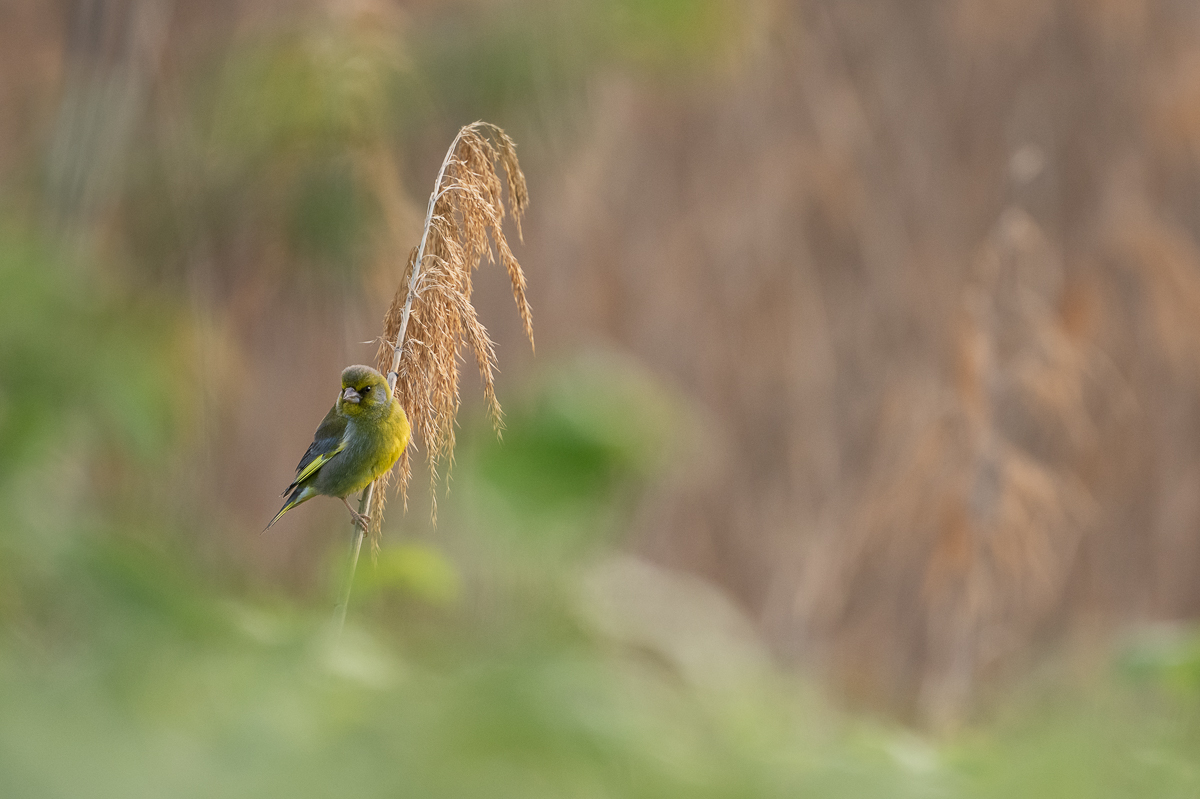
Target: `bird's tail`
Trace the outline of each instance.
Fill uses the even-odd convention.
[[[307,486],[295,486],[282,508],[277,513],[263,530],[264,532],[283,516],[286,512],[309,499],[316,494],[316,491]]]

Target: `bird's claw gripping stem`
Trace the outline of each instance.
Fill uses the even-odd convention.
[[[352,521],[363,529],[364,533],[370,529],[371,519],[369,515],[360,513],[351,506],[347,498],[343,497],[342,500],[352,517]]]

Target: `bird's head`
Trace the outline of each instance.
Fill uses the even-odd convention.
[[[337,404],[340,412],[350,417],[370,414],[387,406],[390,400],[390,391],[386,380],[376,369],[363,365],[355,365],[346,368],[342,374],[342,388]]]

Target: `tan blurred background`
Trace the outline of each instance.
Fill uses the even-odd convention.
[[[528,275],[538,351],[530,356],[501,276],[483,273],[477,300],[500,347],[500,401],[511,406],[542,373],[591,353],[630,360],[676,397],[694,438],[639,494],[623,545],[664,565],[702,574],[734,596],[782,661],[827,675],[852,699],[932,722],[957,714],[979,688],[1027,669],[1042,652],[1142,621],[1195,618],[1200,604],[1200,5],[1170,0],[916,0],[557,2],[530,0],[287,2],[283,0],[0,2],[0,177],[17,214],[34,216],[190,323],[193,430],[163,485],[181,529],[205,530],[194,546],[248,583],[304,592],[343,509],[318,502],[259,537],[344,365],[371,359],[381,317],[421,224],[418,216],[445,148],[460,125],[485,117],[516,139],[532,195],[519,257]],[[387,536],[404,536],[418,509],[390,517]]]

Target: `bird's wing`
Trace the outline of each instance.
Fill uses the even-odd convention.
[[[326,416],[314,434],[314,440],[298,464],[295,477],[291,484],[283,493],[286,494],[303,481],[314,474],[329,460],[344,449],[346,445],[344,438],[347,428],[347,419],[338,414],[336,404]]]

